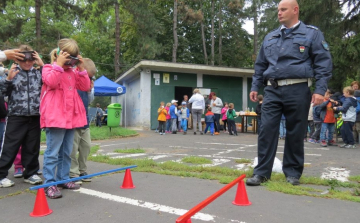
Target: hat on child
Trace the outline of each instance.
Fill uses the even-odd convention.
[[[184,101],[180,104],[185,105],[186,105],[186,102]]]
[[[172,104],[179,101],[175,100],[172,100],[171,103]]]

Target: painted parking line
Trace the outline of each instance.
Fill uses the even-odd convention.
[[[228,159],[213,159],[212,162],[212,164],[204,164],[201,166],[206,167],[211,167],[221,165],[225,163],[230,162],[230,160]]]
[[[123,197],[102,192],[84,188],[80,188],[79,190],[73,190],[82,194],[86,194],[92,196],[108,200],[131,205],[144,208],[150,209],[150,210],[163,212],[180,216],[186,213],[187,211],[188,210],[175,208],[172,207],[150,202],[139,200]],[[198,213],[192,217],[194,218],[192,219],[196,219],[204,221],[214,221],[215,216],[207,214],[202,213]]]

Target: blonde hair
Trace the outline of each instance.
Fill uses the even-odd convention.
[[[20,45],[18,49],[21,51],[33,51],[33,48],[31,46],[27,45]]]
[[[67,38],[63,38],[65,39],[60,39],[58,42],[58,48],[53,49],[50,54],[51,59],[51,63],[52,63],[57,60],[56,59],[58,55],[58,51],[64,51],[68,53],[72,56],[76,57],[79,55],[80,51],[77,43],[75,40]]]
[[[91,77],[95,76],[97,69],[96,71],[96,67],[93,61],[89,58],[83,58],[83,62],[84,68],[87,72],[90,77]]]
[[[195,94],[196,93],[200,93],[200,91],[197,87],[196,89],[194,89],[193,93]]]
[[[344,92],[348,92],[349,95],[354,95],[354,91],[351,86],[348,86],[343,89]]]
[[[172,106],[171,105],[171,103],[169,102],[165,105],[168,107]]]
[[[229,108],[233,109],[234,108],[234,104],[233,103],[229,103],[228,107],[229,105]]]

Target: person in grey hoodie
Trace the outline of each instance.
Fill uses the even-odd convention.
[[[192,103],[192,111],[193,121],[194,135],[196,135],[196,131],[197,125],[198,124],[199,131],[201,135],[203,134],[202,130],[201,117],[204,112],[205,108],[205,101],[203,95],[200,94],[200,90],[198,89],[194,89],[193,96],[189,99],[189,103]]]
[[[344,144],[339,147],[344,148],[356,148],[352,131],[356,120],[356,113],[357,101],[355,97],[354,96],[354,91],[350,86],[343,88],[343,92],[345,99],[343,105],[338,107],[333,107],[334,111],[338,111],[342,112],[343,125],[342,125],[341,129],[341,133]]]
[[[221,110],[223,106],[223,104],[222,100],[218,97],[217,98],[216,93],[213,93],[212,98],[210,105],[211,109],[215,116],[215,135],[219,135],[220,133],[220,124]]]

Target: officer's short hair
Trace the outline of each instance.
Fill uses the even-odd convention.
[[[348,86],[343,89],[344,92],[348,92],[349,95],[354,95],[354,91],[351,86]]]

